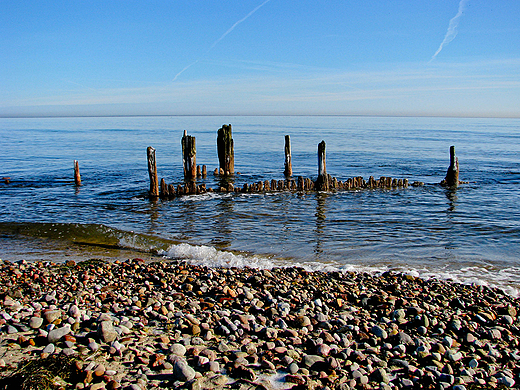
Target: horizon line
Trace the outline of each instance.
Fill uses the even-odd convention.
[[[252,117],[256,116],[261,117],[326,117],[388,117],[397,118],[401,117],[406,118],[446,118],[489,119],[520,119],[520,115],[468,115],[446,114],[294,114],[231,114],[227,113],[221,114],[194,114],[95,114],[89,115],[85,114],[55,115],[43,115],[38,114],[32,115],[0,115],[0,119],[39,119],[62,118],[117,118],[154,117],[220,117],[224,116],[245,117]]]

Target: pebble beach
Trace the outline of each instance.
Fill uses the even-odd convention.
[[[437,389],[514,388],[520,383],[518,300],[495,288],[473,285],[465,285],[389,272],[379,275],[345,272],[309,272],[299,268],[275,268],[268,270],[248,268],[209,268],[172,260],[148,261],[134,259],[110,262],[95,260],[62,263],[0,261],[0,389],[39,388],[88,389],[291,389]]]

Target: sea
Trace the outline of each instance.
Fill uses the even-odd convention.
[[[497,287],[516,297],[520,289],[520,119],[466,118],[319,116],[159,116],[147,117],[0,118],[0,260],[64,262],[68,260],[142,258],[147,259],[168,258],[214,267],[302,267],[310,270],[368,272],[376,274],[392,270],[421,277]],[[326,172],[342,181],[355,176],[391,177],[425,184],[406,188],[320,192],[270,192],[258,194],[204,194],[154,201],[148,198],[147,146],[155,148],[159,177],[174,185],[184,183],[180,140],[185,131],[196,138],[197,164],[207,166],[208,176],[197,181],[217,189],[221,178],[212,174],[218,163],[216,144],[217,130],[224,124],[232,124],[236,174],[231,179],[236,186],[266,180],[284,180],[284,135],[291,136],[293,175],[316,179],[318,171],[317,144],[326,141]],[[449,149],[453,144],[459,161],[461,186],[451,190],[440,185],[450,163]],[[74,185],[74,159],[79,162],[82,186]]]

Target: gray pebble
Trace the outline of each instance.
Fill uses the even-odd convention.
[[[292,374],[296,374],[299,370],[299,368],[297,364],[293,362],[288,367],[288,372]]]
[[[39,317],[32,317],[29,322],[29,327],[33,329],[37,329],[41,327],[43,323],[43,318]]]
[[[10,334],[18,333],[18,329],[14,326],[13,325],[9,325],[7,328],[7,333]]]
[[[194,369],[189,366],[187,362],[181,359],[180,359],[173,364],[173,371],[174,377],[178,380],[182,382],[190,381],[194,378],[196,374]]]
[[[43,349],[42,353],[51,354],[53,354],[55,351],[55,347],[53,343],[49,344]]]
[[[48,333],[48,341],[51,343],[55,343],[58,341],[63,337],[71,332],[71,329],[69,324],[66,325],[60,328],[56,328],[52,330]]]

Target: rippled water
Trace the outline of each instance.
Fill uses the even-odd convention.
[[[0,119],[3,150],[0,159],[0,177],[11,176],[11,184],[0,183],[0,258],[12,260],[23,258],[59,258],[60,254],[98,256],[120,251],[122,247],[187,258],[204,263],[265,266],[298,264],[316,268],[325,267],[365,270],[394,269],[469,282],[490,283],[515,290],[520,287],[520,214],[518,210],[520,175],[520,119],[403,118],[369,117],[137,117],[133,118],[86,118]],[[184,129],[197,138],[197,163],[208,165],[208,172],[217,167],[216,132],[225,123],[232,123],[235,148],[236,185],[262,180],[283,179],[284,135],[291,134],[294,176],[317,176],[317,144],[324,139],[327,144],[327,172],[341,180],[356,176],[389,176],[424,182],[424,186],[404,189],[352,191],[332,193],[272,193],[256,195],[209,195],[186,197],[154,203],[146,199],[148,184],[146,147],[156,148],[159,176],[176,185],[182,181],[182,163],[180,140]],[[460,164],[460,180],[469,181],[454,192],[437,185],[444,178],[449,162],[449,145],[455,145]],[[73,162],[79,160],[83,186],[77,190],[73,183]],[[205,183],[214,189],[219,181],[210,174]]]

